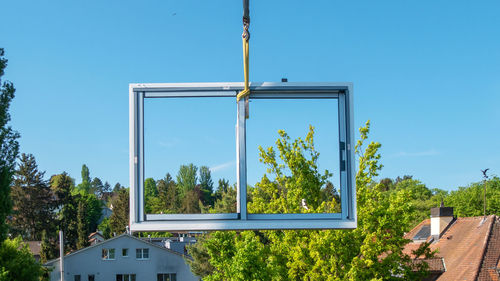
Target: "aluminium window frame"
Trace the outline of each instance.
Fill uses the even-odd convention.
[[[269,82],[250,83],[250,100],[255,99],[338,99],[338,104],[341,213],[260,214],[247,214],[246,144],[246,109],[245,100],[241,99],[237,104],[236,148],[237,186],[237,213],[201,214],[144,214],[144,187],[144,98],[203,98],[232,97],[236,99],[236,94],[244,88],[244,83],[145,83],[129,85],[129,95],[130,195],[130,231],[193,231],[238,230],[287,229],[355,229],[357,225],[354,149],[353,104],[353,83],[315,83]]]

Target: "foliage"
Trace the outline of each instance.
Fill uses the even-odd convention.
[[[10,187],[15,169],[15,163],[19,150],[19,144],[17,140],[20,134],[13,130],[9,124],[11,118],[9,112],[10,104],[15,95],[15,89],[12,83],[8,81],[1,82],[8,60],[4,58],[4,49],[0,47],[0,245],[7,235],[7,226],[5,223],[7,216],[11,213],[12,203],[10,196]]]
[[[105,239],[108,239],[112,237],[112,235],[110,223],[109,218],[104,218],[100,224],[99,223],[98,230],[101,231]]]
[[[186,165],[181,165],[178,172],[177,177],[177,186],[179,190],[179,195],[182,201],[188,192],[194,190],[195,187],[197,182],[197,169],[198,169],[193,163]]]
[[[274,179],[270,180],[266,174],[262,178],[260,182],[256,184],[253,193],[253,200],[249,205],[249,212],[254,213],[297,213],[308,212],[302,205],[302,201],[306,202],[308,208],[316,212],[321,212],[325,210],[325,206],[322,201],[321,191],[332,174],[326,170],[322,174],[318,170],[317,161],[320,154],[314,148],[313,140],[314,128],[311,126],[307,135],[305,141],[299,138],[290,143],[290,137],[282,130],[278,131],[280,138],[276,141],[276,145],[279,152],[279,159],[273,147],[269,147],[265,150],[259,146],[260,156],[260,162],[264,163],[267,167],[267,172],[273,175]],[[327,202],[326,204],[334,204],[337,202]]]
[[[486,215],[492,215],[490,214],[500,215],[500,178],[496,176],[488,180],[474,183],[466,187],[459,187],[458,190],[451,191],[449,195],[444,198],[445,205],[448,206],[454,207],[454,215],[461,217],[476,216],[482,216],[484,212],[484,188],[486,184]]]
[[[72,192],[74,188],[74,181],[65,171],[61,174],[52,176],[50,180],[50,186],[56,196],[57,204],[59,206],[60,210],[58,214],[58,220],[59,230],[62,230],[65,238],[64,241],[65,248],[69,251],[76,249],[76,245],[78,238],[78,227],[77,223],[78,203]]]
[[[213,181],[211,177],[211,173],[209,167],[205,166],[201,166],[199,171],[200,177],[200,186],[202,194],[202,203],[205,205],[213,206],[214,202],[213,191]]]
[[[78,238],[76,247],[79,249],[86,247],[89,245],[88,240],[88,225],[86,221],[86,209],[82,200],[78,204],[77,220],[77,224]]]
[[[356,152],[359,158],[359,167],[356,177],[358,217],[358,228],[353,230],[291,230],[227,232],[214,232],[201,242],[209,255],[208,261],[213,267],[213,271],[204,273],[204,280],[406,280],[419,280],[426,274],[425,263],[416,264],[401,251],[408,241],[402,237],[413,219],[413,206],[406,200],[413,195],[411,190],[403,189],[387,195],[383,193],[382,186],[373,181],[382,166],[379,162],[379,143],[371,142],[366,147],[362,146],[368,137],[369,123],[360,129],[361,138],[356,145]],[[328,171],[320,172],[317,167],[318,152],[314,148],[313,136],[314,132],[312,126],[304,141],[300,139],[292,141],[285,132],[280,131],[280,139],[276,141],[277,151],[272,148],[260,149],[261,161],[267,165],[270,176],[264,175],[254,190],[253,200],[249,205],[249,212],[274,213],[323,212],[327,204],[336,205],[335,197],[328,203],[321,202],[322,191],[330,174]],[[309,211],[300,206],[302,198],[306,199]],[[420,252],[427,257],[432,255],[424,247]],[[195,267],[201,265],[193,255]]]
[[[411,176],[405,176],[402,178],[399,177],[394,180],[387,178],[380,180],[380,185],[387,196],[395,192],[408,191],[411,196],[407,200],[412,204],[415,209],[415,215],[410,225],[414,226],[421,222],[421,221],[430,217],[430,209],[439,206],[441,201],[446,195],[446,191],[438,189],[429,189],[421,182],[415,179]]]
[[[125,232],[127,227],[129,223],[129,189],[119,189],[117,197],[113,199],[111,203],[113,207],[112,211],[113,211],[109,219],[109,224],[111,229],[111,233],[118,235]]]
[[[21,154],[20,163],[16,171],[12,188],[12,199],[14,204],[13,215],[10,224],[12,229],[11,232],[16,235],[19,234],[25,239],[30,240],[41,240],[42,230],[55,231],[53,221],[55,218],[53,212],[55,207],[52,192],[46,180],[44,180],[44,172],[39,171],[34,156],[30,154]]]
[[[42,234],[40,250],[40,261],[42,264],[48,261],[57,257],[57,241],[48,235],[46,230],[42,230]]]
[[[158,204],[158,191],[155,180],[152,178],[146,178],[144,184],[144,196],[146,204],[145,209],[147,213],[151,213],[152,212],[153,204]]]
[[[190,266],[191,270],[195,275],[200,276],[206,276],[213,272],[215,268],[209,263],[210,256],[206,247],[205,239],[209,236],[207,234],[197,237],[197,242],[187,246],[188,252],[192,258],[185,258],[186,263]]]
[[[217,199],[211,212],[216,213],[235,213],[237,208],[237,194],[236,185],[230,186],[225,184],[226,182],[222,180],[223,186],[218,188],[221,190],[218,190],[219,198]]]
[[[82,182],[75,188],[79,191],[82,191],[87,193],[91,192],[91,180],[89,168],[84,164],[82,166],[81,172]]]
[[[2,245],[0,245],[0,280],[5,281],[16,281],[20,280],[27,281],[36,281],[45,279],[46,271],[41,264],[37,262],[31,253],[27,245],[22,243],[21,237],[18,237],[12,240],[8,239],[4,241]]]

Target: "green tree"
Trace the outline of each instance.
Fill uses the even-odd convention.
[[[152,211],[152,205],[158,203],[158,195],[158,191],[155,180],[152,178],[146,178],[144,184],[144,189],[145,205],[145,209],[147,213],[151,213]]]
[[[87,222],[87,218],[86,209],[83,201],[78,202],[77,223],[78,238],[77,243],[77,249],[80,249],[88,246],[89,245],[88,238],[89,233],[88,232],[89,226]]]
[[[197,242],[187,246],[188,252],[192,258],[185,258],[186,263],[190,266],[191,270],[195,275],[200,276],[206,276],[212,273],[215,269],[210,262],[210,256],[207,249],[205,240],[209,237],[209,234],[205,234],[197,237]]]
[[[81,173],[82,181],[76,188],[77,190],[82,191],[87,193],[91,192],[91,180],[89,168],[84,164],[82,166]]]
[[[12,203],[10,196],[10,188],[12,180],[12,177],[15,171],[15,163],[19,150],[19,145],[17,140],[20,134],[13,130],[9,123],[11,119],[9,112],[10,104],[15,95],[15,89],[12,82],[6,81],[2,82],[2,78],[8,61],[4,56],[4,49],[0,47],[0,245],[7,236],[8,228],[5,222],[8,215],[11,213]]]
[[[235,213],[237,208],[237,192],[236,187],[235,185],[231,186],[227,185],[223,185],[225,186],[221,189],[221,191],[218,196],[219,197],[215,202],[214,206],[212,210],[213,213]]]
[[[207,205],[213,206],[214,202],[213,185],[213,181],[211,177],[211,173],[209,167],[205,166],[201,166],[199,171],[200,177],[200,185],[202,193],[202,202],[203,204],[209,206]]]
[[[114,193],[119,191],[119,190],[124,188],[120,183],[116,183],[113,188],[112,192]]]
[[[90,183],[91,181],[90,172],[88,167],[84,164],[82,165],[81,174],[82,182],[85,182]]]
[[[365,148],[364,143],[367,139],[369,130],[369,123],[364,127],[360,129],[361,137],[355,148],[359,158],[359,168],[356,175],[358,218],[358,227],[353,230],[293,230],[226,232],[214,232],[203,243],[209,257],[209,262],[214,268],[212,272],[204,276],[204,280],[381,280],[420,280],[426,273],[426,263],[415,263],[401,251],[409,241],[402,237],[409,228],[413,217],[413,206],[405,200],[412,194],[405,189],[386,197],[380,184],[374,184],[373,178],[377,176],[382,166],[379,162],[379,143],[371,142]],[[320,172],[317,167],[318,152],[314,148],[313,135],[315,131],[311,128],[305,140],[299,139],[291,142],[287,134],[281,131],[277,143],[277,153],[273,148],[261,149],[261,161],[267,165],[272,177],[264,175],[255,188],[253,201],[249,203],[249,213],[290,213],[307,212],[300,205],[300,198],[306,198],[310,212],[323,212],[327,204],[337,204],[333,198],[331,202],[321,202],[322,195],[321,190],[327,183],[328,171]],[[427,257],[432,256],[428,251],[420,250]]]
[[[103,203],[98,199],[96,195],[92,194],[81,194],[76,197],[78,202],[82,202],[85,209],[85,222],[87,226],[87,235],[95,231],[96,231],[99,221],[102,215],[102,211]]]
[[[104,191],[104,187],[105,189],[103,182],[97,177],[96,177],[91,181],[90,186],[90,192],[88,193],[94,194],[99,198],[101,197]]]
[[[47,270],[38,262],[34,258],[27,245],[23,243],[21,237],[12,240],[8,239],[0,246],[0,280],[5,281],[34,281],[45,280],[44,276],[46,275]]]
[[[500,215],[500,178],[495,176],[489,180],[473,183],[465,187],[459,187],[458,190],[452,191],[443,199],[446,206],[454,207],[454,214],[459,217],[482,216],[484,213],[484,186],[486,183],[486,215]]]
[[[164,178],[159,180],[157,184],[159,194],[160,202],[155,210],[155,213],[161,213],[159,212],[168,213],[178,213],[180,208],[179,196],[176,184],[171,175],[168,172]]]
[[[55,231],[55,226],[53,222],[55,218],[53,214],[55,203],[51,190],[47,182],[44,178],[44,172],[39,171],[34,155],[22,153],[20,163],[16,171],[12,188],[12,198],[14,206],[12,219],[10,223],[12,228],[12,233],[22,235],[24,239],[31,240],[40,240],[43,229],[51,232]]]
[[[78,201],[72,193],[74,189],[74,180],[65,171],[61,174],[52,176],[50,180],[50,186],[56,196],[57,204],[59,206],[58,219],[59,230],[62,230],[64,234],[65,248],[68,251],[75,250],[78,238],[78,227],[76,218],[78,214]]]
[[[48,261],[57,257],[57,248],[56,241],[53,237],[49,237],[46,230],[42,230],[42,234],[40,254],[40,261],[42,264],[47,262]]]
[[[441,190],[437,189],[432,190],[426,187],[426,185],[410,176],[405,176],[402,178],[398,177],[393,183],[391,189],[387,193],[388,197],[390,193],[399,192],[403,190],[407,191],[412,195],[408,199],[415,209],[415,216],[410,225],[415,226],[423,220],[430,217],[430,209],[434,207],[438,207],[440,203],[440,199],[434,194],[443,194]],[[381,181],[380,185],[384,184],[384,191],[385,189],[385,184]]]
[[[129,189],[120,189],[116,198],[112,200],[113,212],[109,219],[109,223],[111,228],[111,233],[118,235],[125,232],[126,228],[129,224]]]
[[[103,232],[102,233],[105,239],[108,239],[112,237],[112,235],[110,223],[109,218],[104,218],[100,224],[99,223],[98,229]]]
[[[197,183],[197,171],[198,169],[193,163],[186,165],[181,165],[178,172],[177,177],[177,185],[179,193],[181,200],[185,197],[188,192],[194,190]]]

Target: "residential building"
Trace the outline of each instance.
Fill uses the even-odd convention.
[[[173,281],[192,281],[201,279],[192,274],[189,267],[185,261],[186,256],[177,252],[133,236],[127,234],[123,234],[69,254],[64,257],[64,281],[135,281],[150,280]],[[59,258],[46,263],[45,266],[53,268],[50,277],[51,281],[60,281],[60,263]]]
[[[101,231],[97,231],[92,233],[88,236],[89,241],[88,239],[90,245],[94,245],[101,242],[105,241],[105,239]]]
[[[453,207],[440,207],[431,209],[431,218],[423,221],[404,236],[413,241],[404,248],[405,253],[410,254],[425,242],[430,243],[431,250],[437,250],[436,258],[428,261],[431,274],[426,280],[452,281],[459,280],[499,280],[500,258],[500,220],[498,216],[492,215],[488,216],[456,218],[453,214]]]
[[[28,246],[36,261],[39,261],[40,259],[41,245],[41,241],[27,241],[26,243]]]
[[[195,237],[183,236],[179,236],[181,237],[176,237],[154,238],[140,238],[142,239],[149,242],[162,247],[166,247],[168,249],[172,250],[181,254],[186,255],[188,254],[187,250],[187,246],[193,244],[197,241]]]

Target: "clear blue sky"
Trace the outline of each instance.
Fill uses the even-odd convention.
[[[279,81],[283,76],[294,82],[308,81],[353,82],[355,91],[355,126],[360,128],[369,118],[372,123],[371,139],[382,143],[382,178],[410,174],[428,185],[449,190],[481,179],[480,169],[489,168],[493,174],[500,174],[500,109],[500,22],[499,1],[269,1],[251,1],[251,81]],[[81,165],[88,164],[91,174],[113,184],[118,181],[128,187],[128,84],[136,82],[213,82],[242,81],[241,21],[241,1],[18,1],[3,1],[0,5],[0,47],[5,48],[9,63],[5,77],[15,83],[17,91],[12,107],[12,126],[21,133],[21,151],[34,154],[41,169],[49,175],[66,171],[79,182]],[[157,178],[167,172],[176,173],[180,162],[211,166],[215,177],[234,177],[230,168],[234,155],[234,101],[200,103],[194,101],[189,110],[162,111],[162,102],[151,104],[151,117],[172,115],[168,122],[151,121],[153,144],[148,152],[151,158],[148,173]],[[271,121],[262,133],[252,135],[250,142],[270,142],[277,137]],[[250,121],[266,120],[272,107],[253,103]],[[311,117],[320,110],[311,104],[291,112]],[[305,135],[306,124],[289,122],[296,135]],[[200,150],[203,145],[214,151],[189,155],[190,146]],[[161,157],[165,151],[178,152],[170,157]],[[188,131],[183,123],[200,126]],[[177,127],[176,136],[166,129]],[[258,175],[250,175],[250,184]]]

